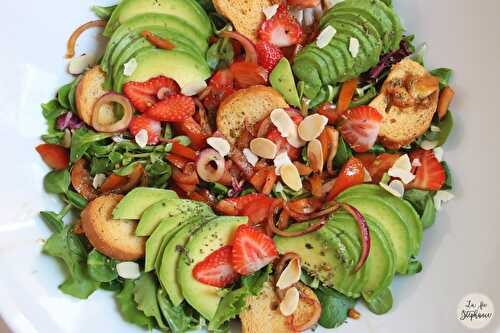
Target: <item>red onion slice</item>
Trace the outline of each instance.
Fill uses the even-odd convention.
[[[196,169],[200,178],[207,182],[216,182],[220,180],[224,173],[225,167],[225,160],[217,151],[213,149],[207,148],[201,152],[196,163]],[[214,168],[211,164],[211,162],[215,162],[216,168]]]
[[[133,107],[129,100],[123,95],[116,93],[107,93],[97,100],[98,101],[94,104],[92,116],[92,124],[93,128],[99,132],[105,132],[110,133],[123,131],[127,129],[132,119],[133,113]],[[112,103],[117,103],[121,105],[123,109],[123,114],[122,118],[115,122],[110,124],[102,122],[101,115],[101,110],[104,105]]]
[[[243,35],[237,32],[236,32],[225,31],[220,33],[221,38],[222,37],[234,39],[238,41],[241,44],[245,51],[245,62],[247,62],[257,64],[257,54],[255,46],[253,42]]]
[[[340,203],[341,207],[349,213],[356,221],[358,225],[360,232],[362,244],[362,252],[357,264],[354,269],[354,273],[358,271],[362,268],[368,257],[370,252],[371,244],[371,239],[368,226],[366,221],[364,217],[361,212],[354,207],[348,204]]]

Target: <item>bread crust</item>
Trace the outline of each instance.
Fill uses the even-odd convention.
[[[75,100],[76,98],[76,106],[79,117],[88,125],[91,125],[93,109],[94,105],[98,99],[109,91],[104,90],[103,85],[106,79],[106,75],[98,65],[97,65],[87,71],[82,77],[76,89]],[[108,112],[112,112],[112,107],[107,105],[103,105],[103,108],[109,108]]]
[[[287,333],[296,332],[291,325],[292,316],[284,317],[279,310],[279,301],[270,282],[267,282],[259,295],[247,298],[247,308],[239,315],[242,323],[242,333]],[[301,299],[298,308],[294,314],[294,323],[302,323],[307,322],[312,314],[313,308],[310,304]],[[318,298],[310,288],[299,282],[297,286],[301,294],[305,294],[308,298],[319,302]]]
[[[403,80],[409,75],[415,77],[423,77],[430,74],[423,66],[409,59],[406,59],[395,65],[394,65],[382,88],[380,95],[375,98],[369,105],[373,107],[383,116],[383,120],[379,134],[378,140],[382,145],[388,149],[398,149],[413,142],[417,138],[424,134],[429,128],[437,108],[439,93],[438,89],[428,97],[430,102],[425,106],[418,104],[404,108],[389,104],[390,98],[387,92],[388,83],[394,80]]]
[[[120,260],[135,260],[145,256],[145,238],[135,236],[135,232],[137,224],[135,221],[125,220],[116,220],[112,219],[112,212],[118,203],[123,197],[122,195],[112,194],[101,196],[90,202],[81,214],[81,226],[91,244],[100,252],[109,257]]]
[[[240,132],[244,125],[251,126],[268,116],[272,110],[279,108],[287,108],[288,105],[283,97],[277,91],[270,87],[262,86],[254,86],[240,90],[223,100],[218,110],[216,121],[218,129],[233,146],[240,135]]]

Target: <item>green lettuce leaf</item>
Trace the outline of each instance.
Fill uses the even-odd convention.
[[[190,308],[184,303],[178,306],[174,306],[169,299],[167,295],[164,290],[160,288],[157,292],[157,297],[160,309],[171,331],[181,333],[195,330],[203,328],[204,323],[204,319],[202,320],[197,319],[192,315],[196,315],[196,312],[191,308]]]
[[[88,256],[87,260],[87,264],[90,276],[95,280],[101,282],[110,282],[116,279],[118,276],[116,269],[117,260],[109,258],[106,256],[93,249]]]
[[[134,294],[135,284],[133,280],[125,280],[124,286],[120,293],[116,294],[115,298],[117,302],[119,310],[121,314],[123,319],[128,322],[145,328],[151,330],[155,327],[153,319],[146,316],[138,307],[134,300]]]
[[[60,231],[55,233],[48,239],[43,248],[43,253],[62,259],[66,266],[70,276],[59,286],[60,290],[65,293],[81,299],[87,299],[99,286],[99,282],[92,279],[88,272],[86,263],[87,259],[87,252],[80,238],[72,232],[72,225],[67,225]]]
[[[155,277],[152,273],[144,273],[139,279],[135,280],[134,293],[134,299],[137,304],[137,308],[143,312],[147,317],[153,317],[156,321],[159,327],[163,330],[167,329],[167,328],[163,321],[158,302],[157,297],[158,284]]]
[[[356,300],[346,296],[332,289],[323,287],[319,287],[318,289],[314,290],[321,304],[322,310],[321,316],[318,323],[325,328],[336,328],[344,323],[348,315],[348,310],[354,307]]]

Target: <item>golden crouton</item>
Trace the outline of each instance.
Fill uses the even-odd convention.
[[[106,78],[106,76],[99,66],[95,66],[84,74],[77,86],[75,98],[77,111],[79,116],[87,125],[91,125],[93,109],[94,105],[98,99],[108,92],[102,88]],[[106,108],[106,113],[113,113],[112,105],[103,105],[102,108]]]

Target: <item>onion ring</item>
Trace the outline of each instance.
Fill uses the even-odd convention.
[[[279,208],[283,208],[286,206],[281,199],[274,201],[269,210],[268,221],[267,225],[270,231],[282,237],[299,237],[318,230],[322,228],[326,224],[327,220],[324,216],[318,223],[310,225],[306,229],[299,231],[292,232],[288,231],[281,230],[276,227],[274,217],[275,210]]]
[[[98,27],[105,27],[108,21],[104,20],[94,20],[96,21],[91,21],[84,24],[77,28],[71,35],[67,42],[67,51],[65,56],[66,58],[70,58],[74,57],[75,53],[75,48],[76,42],[80,35],[85,31],[91,28]]]
[[[356,221],[358,225],[361,237],[362,243],[362,252],[359,259],[357,264],[353,271],[355,273],[361,269],[365,263],[369,255],[371,247],[371,241],[369,229],[366,221],[364,217],[360,211],[354,207],[348,204],[342,203],[339,205],[352,216]]]
[[[200,178],[207,182],[216,182],[220,180],[224,174],[225,168],[225,160],[215,149],[207,148],[201,152],[196,163],[196,169]],[[217,168],[215,168],[210,165],[210,162],[215,162]]]
[[[220,33],[221,37],[234,39],[236,40],[241,44],[245,51],[245,62],[256,64],[257,64],[257,54],[255,46],[253,42],[243,35],[237,32],[225,31],[224,31]]]
[[[93,107],[92,118],[92,127],[99,132],[106,132],[110,133],[123,131],[127,129],[132,119],[133,115],[133,107],[129,100],[123,95],[116,93],[107,93],[99,98]],[[105,104],[109,104],[112,103],[116,103],[120,104],[123,108],[123,114],[122,118],[114,123],[110,124],[105,124],[101,123],[101,109]]]

